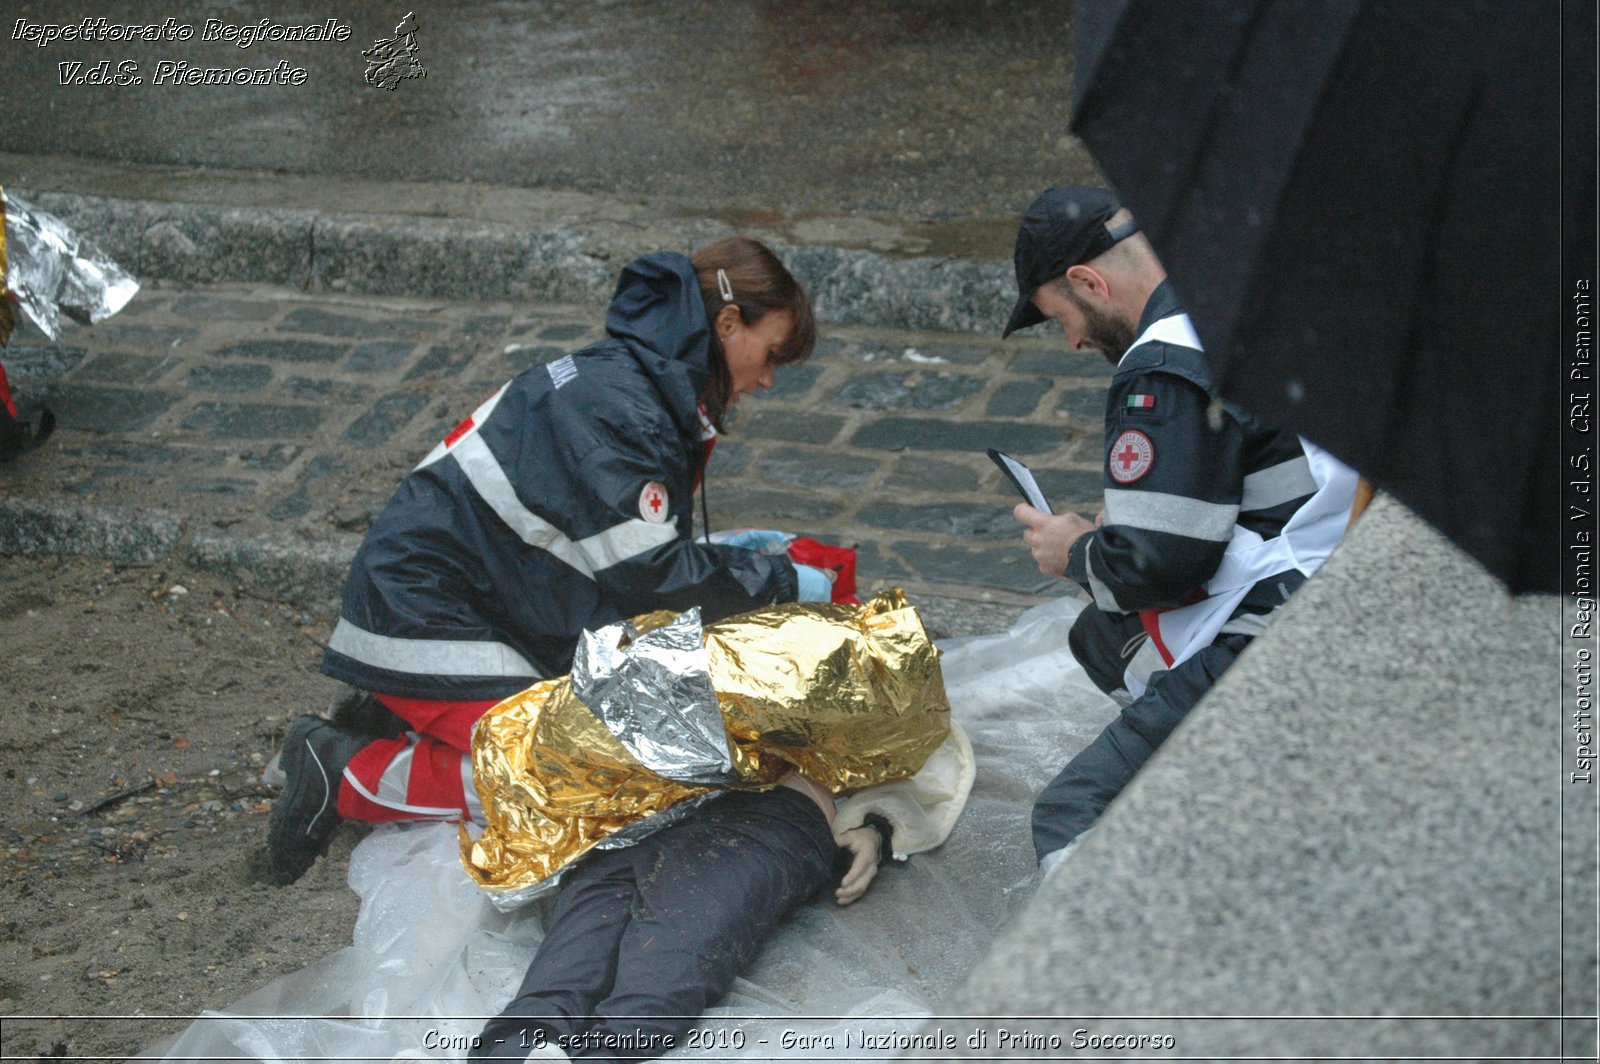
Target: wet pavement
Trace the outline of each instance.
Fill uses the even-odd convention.
[[[653,210],[708,217],[746,228],[785,219],[802,227],[809,242],[834,243],[882,224],[916,229],[927,253],[1008,256],[1017,214],[1046,185],[1094,177],[1088,154],[1067,132],[1072,71],[1070,5],[1062,0],[964,0],[825,2],[462,2],[431,4],[416,14],[416,59],[426,74],[389,90],[366,83],[363,50],[393,33],[408,6],[363,1],[297,9],[252,2],[127,5],[39,2],[9,5],[0,34],[0,98],[28,104],[7,108],[5,150],[185,167],[561,190],[624,198]],[[190,28],[187,41],[39,40],[39,26],[76,25],[91,17]],[[206,40],[209,18],[228,30],[249,29],[265,18],[274,26],[335,23],[343,41]],[[304,71],[301,84],[183,84],[186,70],[276,70]]]
[[[279,594],[325,602],[336,594],[350,550],[406,471],[505,379],[599,339],[600,306],[414,300],[310,294],[266,285],[150,284],[123,312],[93,328],[70,327],[60,346],[20,331],[4,356],[14,389],[55,409],[61,424],[45,448],[0,469],[0,551],[88,553],[132,559],[179,554],[201,568],[234,573]],[[893,585],[1015,605],[1063,587],[1041,577],[1020,543],[1013,494],[984,453],[992,445],[1030,462],[1057,507],[1092,508],[1099,494],[1100,417],[1109,370],[1100,359],[1065,353],[1059,340],[828,326],[812,360],[778,372],[776,388],[743,401],[713,460],[708,488],[713,527],[774,527],[859,546],[863,589]]]

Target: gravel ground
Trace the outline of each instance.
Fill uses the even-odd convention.
[[[50,1056],[120,1059],[181,1030],[188,1015],[229,1002],[348,943],[359,899],[344,885],[345,856],[360,834],[343,828],[333,854],[293,888],[275,888],[260,878],[270,792],[260,784],[260,770],[292,715],[325,707],[335,686],[317,673],[321,641],[332,619],[268,601],[230,583],[170,568],[116,566],[87,559],[0,558],[0,614],[7,618],[0,676],[6,712],[0,714],[0,799],[6,811],[0,841],[0,1001],[5,1059]]]

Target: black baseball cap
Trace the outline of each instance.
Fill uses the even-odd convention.
[[[1036,199],[1022,218],[1016,242],[1014,258],[1019,297],[1002,335],[1041,323],[1046,319],[1030,299],[1040,286],[1066,273],[1070,267],[1092,260],[1138,230],[1132,222],[1112,230],[1105,224],[1122,206],[1114,192],[1094,186],[1070,185],[1051,188]]]

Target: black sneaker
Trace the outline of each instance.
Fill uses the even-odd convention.
[[[328,846],[340,820],[336,809],[341,776],[352,757],[373,740],[344,730],[317,716],[303,715],[294,719],[285,735],[281,755],[281,768],[287,779],[282,792],[275,802],[269,818],[268,853],[272,878],[281,885],[293,883],[303,875]]]
[[[339,728],[377,739],[395,739],[409,731],[408,723],[385,706],[371,693],[345,685],[331,703],[327,716]]]

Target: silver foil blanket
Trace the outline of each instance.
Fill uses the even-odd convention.
[[[139,283],[90,241],[79,236],[57,217],[35,208],[9,191],[4,192],[6,267],[5,287],[15,296],[21,309],[52,340],[60,340],[60,313],[86,326],[100,321],[122,309],[139,290]]]

